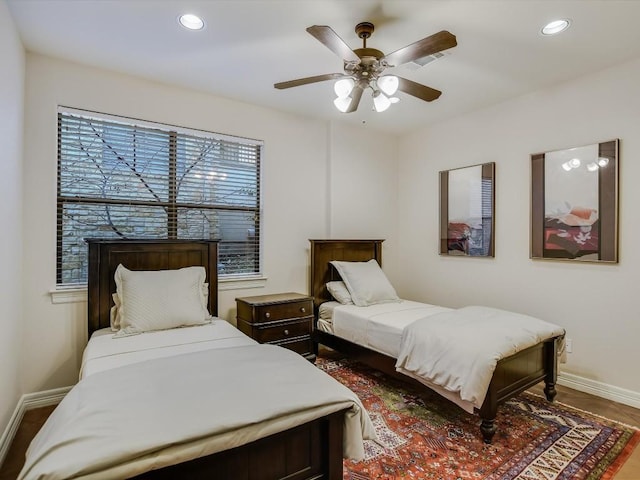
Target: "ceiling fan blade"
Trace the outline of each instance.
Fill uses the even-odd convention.
[[[351,94],[352,101],[351,102],[345,113],[350,113],[356,111],[358,107],[364,88],[360,85],[356,85],[352,91]]]
[[[456,36],[447,31],[441,31],[437,33],[395,51],[385,56],[384,59],[390,66],[397,66],[456,46],[457,44]]]
[[[428,102],[432,101],[436,99],[440,96],[442,92],[440,91],[398,76],[399,81],[398,90],[402,91],[417,98],[421,99]]]
[[[341,58],[346,61],[355,61],[359,63],[360,59],[355,53],[329,26],[314,25],[306,29],[308,33],[309,33],[322,43]]]
[[[328,80],[349,77],[343,73],[333,73],[303,78],[282,82],[274,84],[274,87],[278,89],[283,89],[324,81]]]

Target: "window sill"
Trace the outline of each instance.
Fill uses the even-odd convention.
[[[59,286],[49,291],[52,304],[78,303],[87,301],[87,286],[77,286],[67,287]],[[267,277],[261,276],[259,277],[253,277],[233,278],[219,279],[218,287],[218,291],[258,288],[266,287]]]
[[[257,276],[255,277],[225,278],[219,278],[218,283],[218,290],[220,291],[242,289],[261,288],[266,287],[267,277],[261,276]]]
[[[87,301],[87,286],[78,286],[68,287],[58,286],[50,291],[52,305],[53,304],[78,303]]]

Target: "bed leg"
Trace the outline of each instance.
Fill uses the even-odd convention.
[[[544,392],[546,397],[549,402],[553,402],[556,396],[557,392],[555,387],[557,379],[558,367],[558,359],[557,354],[560,337],[553,338],[545,343],[545,370],[546,371]]]
[[[545,381],[545,383],[544,392],[546,397],[549,402],[553,402],[557,394],[557,392],[555,388],[555,382],[551,382]]]
[[[494,435],[497,429],[495,425],[495,418],[491,419],[482,418],[482,421],[480,427],[484,443],[491,444]]]
[[[497,429],[495,425],[495,421],[498,407],[497,400],[497,395],[495,387],[492,381],[489,387],[488,391],[482,406],[480,409],[479,413],[481,420],[480,430],[485,444],[491,444],[494,435]]]

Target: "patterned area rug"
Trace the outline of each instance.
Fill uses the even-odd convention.
[[[319,358],[317,365],[357,394],[367,409],[376,427],[378,442],[366,441],[366,459],[360,462],[344,461],[344,480],[386,479],[493,480],[610,479],[628,457],[640,440],[639,430],[557,403],[551,404],[543,398],[525,392],[500,407],[496,421],[498,430],[491,445],[483,444],[479,430],[479,416],[472,415],[427,389],[414,388],[356,362]]]

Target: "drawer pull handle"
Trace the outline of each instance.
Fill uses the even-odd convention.
[[[289,330],[287,329],[284,330],[284,335],[289,335]]]
[[[270,313],[268,312],[265,313],[265,318],[268,318],[266,319],[270,318]]]
[[[301,307],[300,310],[302,313],[305,313],[306,311],[305,307]]]

